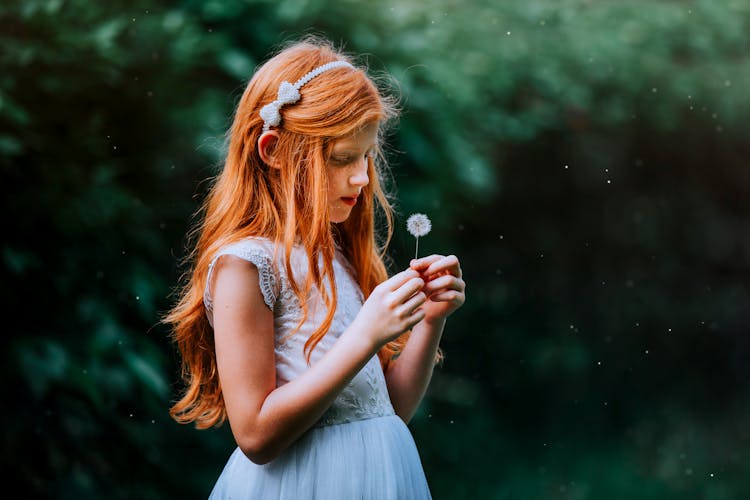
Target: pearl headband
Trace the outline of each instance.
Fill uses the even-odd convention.
[[[278,91],[277,99],[263,107],[259,113],[264,122],[263,131],[268,131],[271,126],[278,126],[281,122],[280,108],[287,104],[292,104],[298,101],[300,97],[299,89],[315,77],[329,70],[341,67],[349,67],[355,69],[351,64],[345,61],[334,61],[322,65],[309,72],[292,85],[287,81],[283,81],[280,85]]]

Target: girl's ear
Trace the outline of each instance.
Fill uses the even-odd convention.
[[[281,167],[281,163],[275,154],[275,150],[279,137],[278,132],[274,130],[270,130],[263,133],[258,140],[258,149],[259,155],[263,162],[270,167],[280,169]]]

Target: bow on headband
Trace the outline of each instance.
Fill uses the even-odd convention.
[[[266,131],[273,126],[278,126],[281,122],[280,110],[283,105],[296,103],[300,98],[299,89],[315,77],[326,71],[336,68],[343,67],[349,67],[355,69],[351,64],[345,61],[334,61],[322,65],[309,72],[292,85],[287,81],[283,81],[280,85],[278,90],[277,99],[261,108],[260,115],[264,122],[263,130]]]

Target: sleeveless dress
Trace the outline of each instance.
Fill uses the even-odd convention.
[[[264,465],[254,464],[236,447],[211,491],[209,499],[282,500],[430,500],[431,496],[416,445],[408,428],[393,411],[379,359],[376,354],[340,394],[316,424],[274,460]],[[285,268],[282,249],[275,255],[273,242],[260,238],[249,238],[221,248],[211,261],[204,298],[208,320],[212,321],[211,285],[214,266],[221,256],[232,255],[248,261],[257,266],[260,286],[265,303],[273,312],[274,320],[277,387],[299,377],[308,367],[303,351],[304,343],[324,317],[327,310],[318,291],[314,289],[308,297],[308,318],[300,330],[290,336],[302,315],[300,303],[292,289]],[[354,277],[354,270],[338,247],[333,260],[338,306],[330,329],[311,354],[311,365],[320,359],[354,319],[363,303],[364,297]],[[292,270],[297,283],[304,283],[307,271],[307,255],[303,248],[294,246],[291,255]]]

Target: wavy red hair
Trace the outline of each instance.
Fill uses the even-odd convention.
[[[188,234],[189,241],[195,241],[184,259],[189,269],[180,288],[178,301],[162,320],[172,327],[172,337],[181,355],[181,375],[185,385],[184,394],[170,409],[170,416],[180,423],[194,422],[199,429],[222,425],[226,415],[216,363],[213,333],[204,310],[203,297],[210,260],[222,246],[252,236],[268,238],[285,251],[285,266],[294,291],[306,309],[305,297],[312,287],[319,289],[328,308],[328,314],[304,345],[307,358],[329,329],[337,306],[333,264],[335,242],[339,244],[356,271],[356,278],[366,298],[388,276],[384,262],[385,250],[392,234],[393,211],[382,183],[385,164],[381,150],[369,163],[369,184],[362,190],[361,199],[345,222],[333,225],[328,219],[326,163],[334,140],[352,134],[367,124],[378,123],[381,140],[384,127],[397,113],[393,99],[381,92],[363,69],[335,68],[315,78],[301,88],[301,98],[296,104],[283,106],[274,156],[282,161],[281,169],[269,168],[260,158],[256,147],[263,125],[259,109],[274,100],[281,81],[293,82],[320,65],[337,60],[353,61],[324,40],[307,37],[284,48],[259,68],[248,84],[237,106],[233,122],[227,134],[228,150],[222,170],[212,181],[208,194],[196,216],[199,221]],[[307,253],[310,271],[304,283],[298,283],[293,276],[290,259],[291,250],[295,242],[301,243]],[[405,344],[406,334],[382,348],[378,354],[384,369]],[[383,227],[376,232],[376,214]],[[330,294],[326,292],[325,281],[333,285]]]

